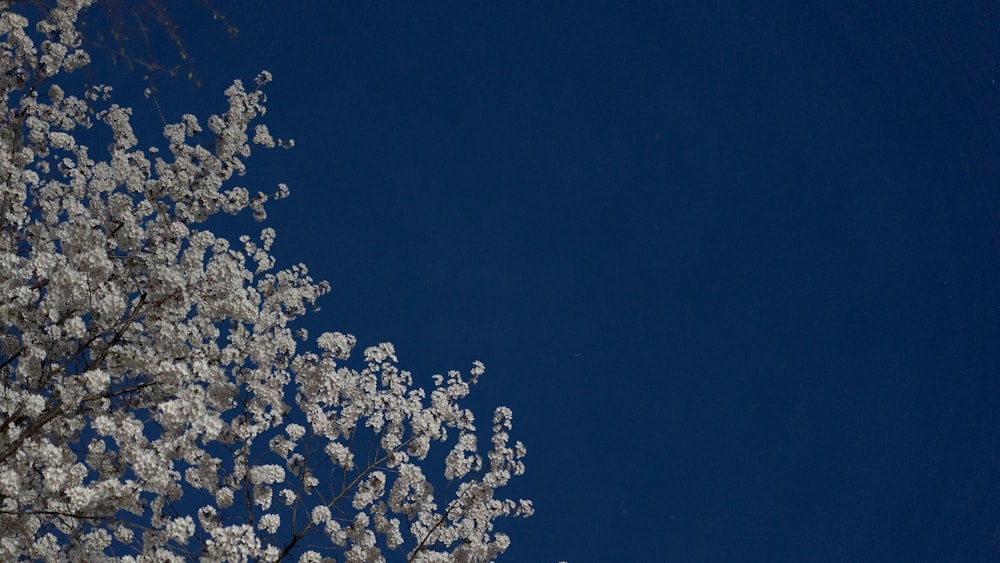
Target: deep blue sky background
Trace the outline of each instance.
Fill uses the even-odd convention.
[[[270,207],[278,257],[286,266],[302,261],[335,288],[308,327],[356,333],[362,346],[392,340],[405,367],[422,377],[483,360],[488,369],[474,402],[485,417],[497,403],[514,408],[516,436],[529,445],[528,472],[511,493],[535,499],[537,516],[501,525],[514,536],[509,561],[997,561],[1000,557],[1000,192],[1000,5],[992,2],[337,3],[252,1],[215,3],[241,31],[234,41],[194,3],[171,3],[203,87],[159,78],[160,102],[168,117],[223,110],[222,89],[235,77],[249,82],[261,68],[274,72],[267,120],[274,135],[296,139],[296,148],[252,157],[246,186],[270,191],[279,180],[291,185],[293,197]],[[151,104],[122,86],[120,99],[136,106],[136,115],[156,116]]]

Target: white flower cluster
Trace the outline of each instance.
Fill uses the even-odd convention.
[[[277,233],[269,227],[234,244],[204,228],[213,215],[249,210],[262,221],[268,199],[288,195],[283,183],[273,197],[231,184],[245,172],[252,147],[290,146],[254,120],[265,113],[263,87],[272,77],[262,72],[251,91],[238,81],[225,91],[229,109],[202,121],[191,114],[164,128],[166,150],[141,150],[130,123],[133,111],[110,102],[110,87],[93,87],[77,98],[58,85],[57,78],[88,63],[75,22],[90,0],[61,0],[34,24],[0,0],[0,324],[0,560],[81,561],[277,561],[288,557],[309,563],[383,561],[393,551],[411,561],[489,561],[505,551],[510,539],[493,528],[498,517],[530,515],[531,503],[496,497],[498,490],[524,471],[525,446],[510,440],[511,410],[496,409],[487,453],[480,455],[473,413],[460,405],[485,369],[476,361],[468,377],[456,371],[436,377],[429,392],[414,385],[412,374],[398,368],[395,350],[388,342],[365,349],[361,371],[346,366],[357,339],[335,331],[318,336],[314,352],[297,349],[308,334],[290,328],[330,287],[313,281],[303,265],[279,271],[270,252]],[[98,123],[111,129],[106,159],[83,143],[79,131]],[[433,445],[451,443],[450,450],[430,457]]]

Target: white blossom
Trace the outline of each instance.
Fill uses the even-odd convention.
[[[290,439],[296,441],[302,438],[306,434],[306,429],[300,425],[292,423],[285,426],[285,431],[288,435]]]
[[[261,517],[258,523],[259,528],[272,534],[277,533],[281,520],[280,516],[276,514],[266,514]]]
[[[317,525],[322,524],[328,522],[331,518],[331,514],[329,508],[324,505],[319,505],[314,507],[312,511],[312,523]]]
[[[272,464],[258,466],[251,468],[249,476],[251,484],[257,485],[262,484],[270,484],[282,482],[285,477],[285,471],[281,466]]]
[[[227,487],[220,487],[215,494],[215,498],[217,503],[220,508],[229,508],[233,503],[235,497],[233,490]]]
[[[283,503],[287,505],[292,505],[298,497],[295,492],[289,489],[284,489],[280,491],[279,495],[281,498]]]

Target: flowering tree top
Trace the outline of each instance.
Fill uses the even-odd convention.
[[[75,23],[89,0],[61,0],[35,23],[0,1],[0,324],[0,560],[89,561],[488,561],[503,553],[510,540],[493,526],[498,517],[531,515],[531,502],[497,497],[497,491],[523,470],[524,445],[510,442],[511,410],[498,407],[489,425],[489,450],[480,455],[474,413],[460,405],[485,369],[476,361],[467,375],[453,370],[423,390],[398,366],[393,345],[384,343],[364,349],[361,370],[346,366],[357,340],[351,335],[328,331],[314,340],[289,326],[330,289],[310,278],[304,264],[279,271],[270,252],[276,233],[271,227],[232,242],[209,231],[213,215],[249,211],[262,222],[267,201],[289,194],[283,184],[273,194],[255,193],[239,185],[252,149],[292,145],[274,137],[258,120],[265,112],[267,71],[249,88],[237,80],[225,91],[229,110],[202,120],[190,114],[164,128],[162,148],[141,148],[130,124],[133,111],[112,102],[110,87],[93,87],[74,96],[59,85],[60,77],[89,63]],[[109,128],[109,145],[94,148],[83,143],[80,130]]]

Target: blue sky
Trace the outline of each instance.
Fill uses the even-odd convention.
[[[301,261],[334,288],[307,326],[354,333],[362,345],[393,341],[403,365],[421,378],[483,360],[488,371],[473,401],[485,417],[497,403],[513,408],[516,436],[528,444],[528,471],[511,493],[535,499],[536,517],[502,524],[513,538],[509,561],[995,561],[1000,549],[1000,383],[1000,222],[999,9],[996,4],[723,2],[589,3],[343,3],[248,0],[215,4],[241,32],[235,41],[195,3],[177,2],[176,21],[203,85],[157,78],[166,117],[223,110],[222,89],[236,77],[249,83],[261,68],[273,72],[267,121],[275,136],[295,138],[296,148],[252,157],[246,185],[267,191],[285,181],[294,195],[270,208],[278,258],[287,266]],[[141,95],[142,81],[118,68],[119,99],[136,106],[137,115],[156,116]]]

